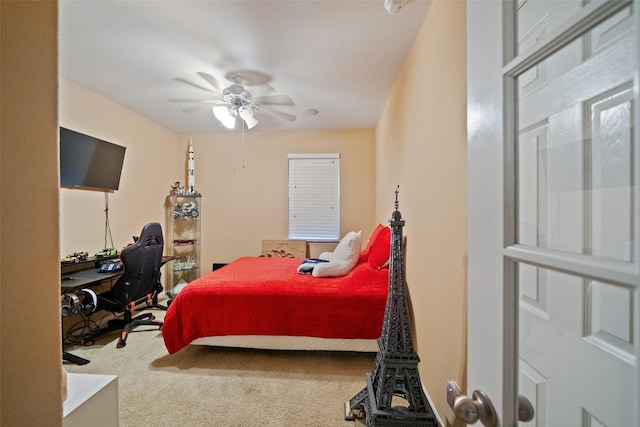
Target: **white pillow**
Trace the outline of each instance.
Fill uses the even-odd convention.
[[[314,268],[312,274],[315,277],[335,277],[347,275],[356,265],[361,251],[361,231],[357,232],[351,231],[345,235],[338,244],[330,257],[329,262],[318,263]]]
[[[319,256],[318,258],[324,260],[329,261],[332,259],[333,253],[333,252],[328,251],[330,252],[322,252]]]

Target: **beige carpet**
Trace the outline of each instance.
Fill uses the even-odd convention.
[[[81,366],[65,363],[65,368],[68,372],[118,375],[120,414],[120,427],[144,425],[163,426],[327,426],[354,427],[362,424],[344,421],[344,404],[366,385],[365,374],[373,368],[375,353],[269,351],[196,346],[190,346],[171,356],[166,351],[160,331],[142,327],[130,334],[125,348],[116,349],[117,332],[100,337],[92,347],[71,347],[66,350],[76,355],[89,359],[91,363]],[[160,310],[152,310],[161,319],[165,313]]]

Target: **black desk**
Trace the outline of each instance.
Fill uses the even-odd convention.
[[[100,268],[94,268],[92,269],[84,270],[66,274],[61,277],[61,289],[64,291],[71,291],[74,289],[90,287],[100,284],[103,281],[120,276],[123,272],[122,270],[114,272],[100,272]]]
[[[93,268],[65,274],[61,276],[61,287],[62,293],[72,292],[77,289],[88,288],[98,285],[107,280],[119,277],[123,272],[122,270],[114,272],[100,272],[100,268]],[[64,351],[64,330],[61,330],[62,336],[63,360],[76,364],[81,365],[89,363],[89,360],[83,358]]]
[[[61,275],[61,289],[63,294],[65,293],[84,288],[90,288],[94,286],[99,285],[108,280],[114,280],[123,274],[123,270],[112,272],[100,272],[100,268],[89,268],[71,272],[66,272]],[[62,336],[63,360],[80,365],[89,364],[89,360],[80,357],[64,351],[64,339]],[[168,262],[179,258],[178,256],[162,256],[161,268]],[[167,307],[159,306],[156,293],[152,304],[148,307],[154,307],[166,310]],[[159,291],[163,290],[158,281]],[[61,333],[63,336],[64,332],[62,329]]]

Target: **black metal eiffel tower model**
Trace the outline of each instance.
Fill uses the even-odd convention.
[[[389,277],[389,288],[381,336],[378,340],[379,350],[376,357],[373,371],[366,376],[367,384],[365,388],[345,404],[345,420],[359,419],[366,422],[366,426],[437,426],[436,417],[422,388],[417,366],[419,358],[414,349],[410,319],[406,296],[406,286],[403,243],[403,229],[405,222],[398,210],[398,190],[396,189],[395,209],[389,222],[391,229],[391,255]],[[404,399],[406,405],[392,406],[392,400],[394,396]]]

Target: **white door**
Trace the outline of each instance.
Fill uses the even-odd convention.
[[[543,1],[530,0],[504,1],[469,1],[467,10],[469,199],[468,346],[468,377],[466,395],[481,389],[493,403],[501,425],[640,427],[640,195],[639,20],[638,1]],[[536,411],[532,421],[518,423],[518,395],[526,397]]]

